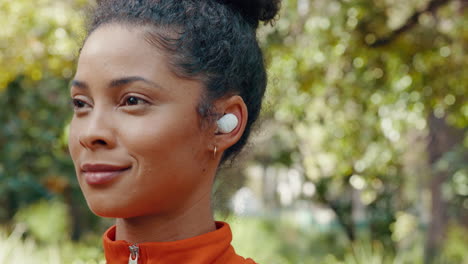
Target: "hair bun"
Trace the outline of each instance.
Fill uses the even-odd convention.
[[[257,27],[260,21],[267,23],[273,20],[276,16],[280,8],[280,4],[281,0],[221,0],[226,4],[241,13],[247,21],[255,27]]]

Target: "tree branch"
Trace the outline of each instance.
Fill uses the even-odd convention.
[[[431,0],[428,4],[425,9],[417,11],[410,16],[404,24],[386,36],[376,40],[375,42],[368,45],[373,48],[384,46],[389,44],[397,38],[398,36],[414,27],[418,22],[419,17],[424,13],[428,12],[433,13],[440,7],[450,2],[452,0]]]

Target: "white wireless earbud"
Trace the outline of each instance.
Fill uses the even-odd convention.
[[[233,131],[237,126],[238,124],[238,120],[236,116],[233,114],[229,113],[227,114],[226,114],[218,120],[217,119],[217,123],[218,129],[217,127],[216,133],[220,132],[221,133],[229,133]]]

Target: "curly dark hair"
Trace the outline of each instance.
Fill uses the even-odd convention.
[[[260,21],[267,23],[275,18],[280,6],[280,0],[157,0],[100,0],[90,14],[88,30],[88,36],[101,25],[112,23],[118,23],[144,27],[146,40],[152,44],[166,51],[169,55],[171,70],[178,76],[183,78],[196,79],[202,81],[206,89],[199,103],[198,112],[205,119],[211,120],[220,116],[212,111],[212,101],[230,95],[238,95],[242,97],[248,109],[248,118],[245,130],[239,141],[224,152],[221,163],[239,153],[246,143],[250,133],[252,125],[259,115],[266,86],[267,79],[263,56],[256,38],[256,30]]]

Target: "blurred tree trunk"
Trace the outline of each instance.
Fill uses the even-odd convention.
[[[439,253],[445,237],[447,222],[447,201],[445,201],[442,192],[442,187],[444,183],[451,175],[449,168],[441,169],[436,169],[436,163],[441,159],[443,155],[451,150],[455,146],[462,144],[463,136],[463,132],[447,124],[445,118],[436,118],[432,112],[428,117],[429,135],[428,149],[429,157],[429,161],[432,168],[432,173],[429,185],[431,194],[431,200],[430,221],[426,240],[425,259],[426,264],[434,263]]]
[[[73,198],[73,191],[70,186],[67,186],[67,187],[63,193],[64,199],[66,203],[68,206],[70,218],[71,224],[70,222],[71,228],[71,240],[74,241],[78,241],[80,238],[82,234],[82,219],[80,219],[80,215],[82,215],[79,207],[75,200]]]
[[[332,199],[328,197],[328,187],[330,184],[330,178],[323,178],[316,183],[317,188],[316,193],[318,200],[319,201],[330,208],[335,214],[338,222],[341,226],[347,237],[349,241],[354,242],[356,238],[355,224],[353,220],[353,205],[351,196],[352,188],[349,184],[349,179],[352,174],[346,175],[343,179],[344,186],[347,186],[347,190],[343,194],[341,198],[345,199]]]
[[[265,165],[263,166],[262,181],[262,202],[266,209],[273,210],[277,208],[281,207],[281,205],[277,198],[277,193],[276,189],[278,178],[278,173],[275,168]]]

